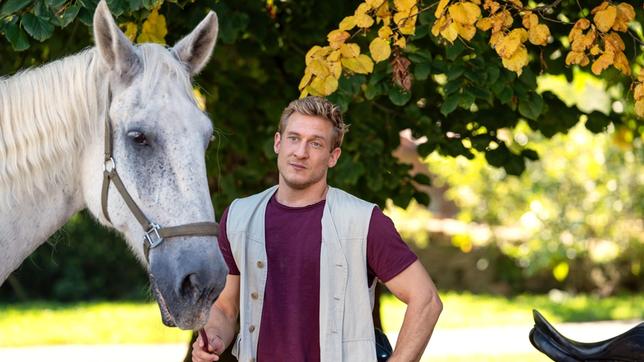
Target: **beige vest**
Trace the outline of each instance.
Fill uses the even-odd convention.
[[[375,283],[369,288],[367,279],[366,242],[372,210],[375,205],[357,198],[341,190],[331,187],[328,191],[322,218],[322,239],[320,261],[320,293],[319,316],[320,356],[322,361],[376,361],[373,321],[372,314]],[[274,186],[261,193],[245,198],[236,200],[229,206],[226,230],[234,258],[240,272],[240,331],[232,353],[241,361],[256,361],[259,334],[268,264],[265,245],[265,213],[267,204],[278,187]]]

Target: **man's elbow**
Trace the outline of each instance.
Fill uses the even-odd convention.
[[[419,304],[425,312],[434,322],[437,320],[443,309],[443,304],[438,292],[433,288],[422,294],[422,296],[419,300]]]

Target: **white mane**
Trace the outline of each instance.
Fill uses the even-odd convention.
[[[100,63],[94,47],[76,54],[36,68],[24,71],[8,78],[0,78],[0,207],[8,207],[11,196],[18,200],[25,196],[35,196],[40,192],[46,192],[47,186],[69,177],[74,165],[88,140],[97,136],[98,127],[103,127],[104,102],[108,87],[104,68]],[[144,44],[136,48],[144,70],[141,80],[151,92],[159,80],[170,77],[181,82],[189,98],[194,100],[188,73],[183,65],[164,48],[158,45]]]

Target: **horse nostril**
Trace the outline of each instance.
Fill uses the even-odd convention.
[[[200,294],[200,287],[197,275],[198,274],[192,273],[185,276],[181,284],[180,291],[180,295],[184,297],[190,297],[193,299],[197,299]]]

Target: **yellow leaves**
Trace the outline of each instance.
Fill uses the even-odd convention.
[[[449,3],[449,0],[440,0],[438,4],[437,8],[435,12],[435,16],[437,19],[441,17],[442,16],[444,11]]]
[[[472,25],[456,23],[455,22],[456,30],[459,36],[468,41],[472,39],[475,35],[476,31],[476,28]]]
[[[518,28],[511,31],[508,35],[503,37],[499,41],[495,46],[496,52],[503,58],[510,58],[528,38],[528,34],[526,30],[521,28]]]
[[[339,30],[342,31],[347,31],[353,29],[356,25],[356,18],[353,16],[347,16],[340,22],[339,26]]]
[[[338,49],[350,36],[350,34],[346,31],[341,30],[337,29],[339,30],[335,30],[331,31],[327,36],[327,39],[332,49]]]
[[[371,27],[374,23],[374,19],[370,16],[366,14],[360,14],[354,16],[356,25],[361,28],[367,28]]]
[[[641,118],[644,118],[644,100],[640,100],[635,103],[635,111],[637,115]]]
[[[617,7],[609,4],[608,2],[604,2],[599,6],[592,10],[592,14],[594,14],[593,20],[598,29],[602,32],[608,32],[612,27],[617,17]]]
[[[165,37],[167,33],[166,21],[164,16],[158,14],[158,10],[156,7],[148,16],[145,22],[143,23],[141,32],[136,41],[140,43],[145,42],[152,42],[156,43],[165,44]]]
[[[398,26],[398,30],[401,34],[410,35],[415,33],[415,25],[416,25],[418,9],[415,7],[410,8],[412,9],[407,10],[399,11],[394,14],[393,19],[394,23]]]
[[[316,59],[311,62],[311,63],[308,68],[313,75],[324,78],[325,77],[330,73],[325,61],[321,59]]]
[[[532,44],[541,46],[546,45],[550,36],[550,30],[546,25],[542,24],[538,24],[530,28],[528,32],[529,40]]]
[[[625,49],[625,45],[623,41],[620,36],[616,33],[612,32],[603,37],[603,38],[605,46],[606,49],[615,52],[624,51]]]
[[[372,72],[374,65],[372,59],[368,56],[364,54],[360,54],[358,57],[346,59],[342,59],[342,66],[346,68],[355,73],[362,74],[368,74]]]
[[[389,41],[381,38],[377,36],[370,44],[369,48],[371,56],[376,63],[380,62],[384,60],[388,59],[391,54],[391,50],[390,46]]]
[[[614,24],[613,25],[612,30],[622,32],[626,32],[628,29],[628,23],[634,20],[636,14],[634,8],[630,4],[626,3],[621,3],[617,5],[617,16]]]
[[[352,43],[348,43],[350,44],[343,44],[340,48],[340,53],[342,57],[348,58],[352,58],[358,56],[360,53],[360,48],[358,44]]]
[[[440,35],[451,43],[458,37],[458,30],[455,23],[447,17],[442,17],[437,19],[434,24],[431,30],[433,35],[436,36]]]
[[[121,26],[125,25],[125,32],[124,32],[126,36],[130,41],[134,42],[137,34],[138,30],[137,24],[136,24],[132,22],[128,22],[126,23],[121,25]]]
[[[380,28],[378,32],[378,37],[385,39],[387,39],[392,36],[393,33],[390,27],[388,26],[384,26]]]
[[[608,2],[604,2],[591,11],[591,14],[594,14],[593,20],[598,30],[604,33],[606,33],[611,30],[621,32],[626,32],[628,29],[628,23],[634,20],[636,14],[633,6],[627,3],[621,3],[617,5],[612,5]]]
[[[338,85],[338,80],[332,77],[328,77],[324,78],[316,78],[313,80],[308,88],[310,93],[316,95],[327,95],[333,93],[337,89]]]
[[[449,6],[449,1],[440,1],[436,10],[437,19],[431,29],[433,36],[439,35],[451,43],[459,36],[468,41],[472,39],[476,33],[476,27],[474,26],[481,17],[480,1],[476,0],[466,1],[459,1]]]
[[[481,15],[481,11],[479,7],[475,4],[470,2],[459,2],[459,3],[452,5],[448,8],[448,12],[454,21],[461,24],[474,25]]]
[[[417,2],[417,0],[394,0],[394,5],[396,9],[400,12],[409,12],[412,8],[416,8]]]
[[[372,8],[375,9],[379,7],[385,3],[385,0],[366,0],[365,3]]]
[[[511,56],[506,58],[502,56],[502,62],[504,67],[512,71],[516,72],[519,77],[522,72],[522,68],[528,64],[529,59],[527,49],[522,43],[517,49]]]
[[[629,76],[631,73],[630,65],[628,61],[628,60],[623,52],[616,52],[614,56],[613,66],[624,74],[624,75]]]
[[[593,63],[591,67],[592,72],[597,75],[601,74],[601,72],[613,63],[614,59],[614,53],[610,52],[604,52],[603,54],[596,59]]]
[[[639,73],[637,77],[637,82],[634,89],[635,111],[639,117],[644,117],[644,82],[644,68],[641,68]]]
[[[593,23],[584,18],[578,20],[570,31],[569,36],[572,51],[566,56],[566,65],[577,64],[581,66],[586,66],[592,61],[588,58],[593,57],[591,71],[598,76],[611,65],[625,75],[630,75],[631,71],[629,61],[624,53],[625,45],[622,38],[616,31],[627,31],[627,24],[634,18],[634,11],[630,5],[623,3],[616,5],[612,5],[608,2],[604,2],[590,12],[594,15]]]
[[[539,23],[538,16],[535,14],[531,12],[527,13],[529,14],[524,15],[522,23],[523,25],[526,29],[530,29],[535,26]]]
[[[583,66],[585,66],[589,64],[589,59],[583,51],[572,51],[567,54],[565,61],[567,65],[577,64]]]
[[[323,57],[330,53],[331,49],[331,48],[327,46],[325,47],[321,47],[316,45],[311,48],[307,53],[305,57],[305,63],[307,66],[311,63],[313,59]]]
[[[311,80],[312,76],[312,73],[310,69],[308,67],[305,71],[304,75],[300,82],[298,86],[298,89],[302,89],[308,85]]]

